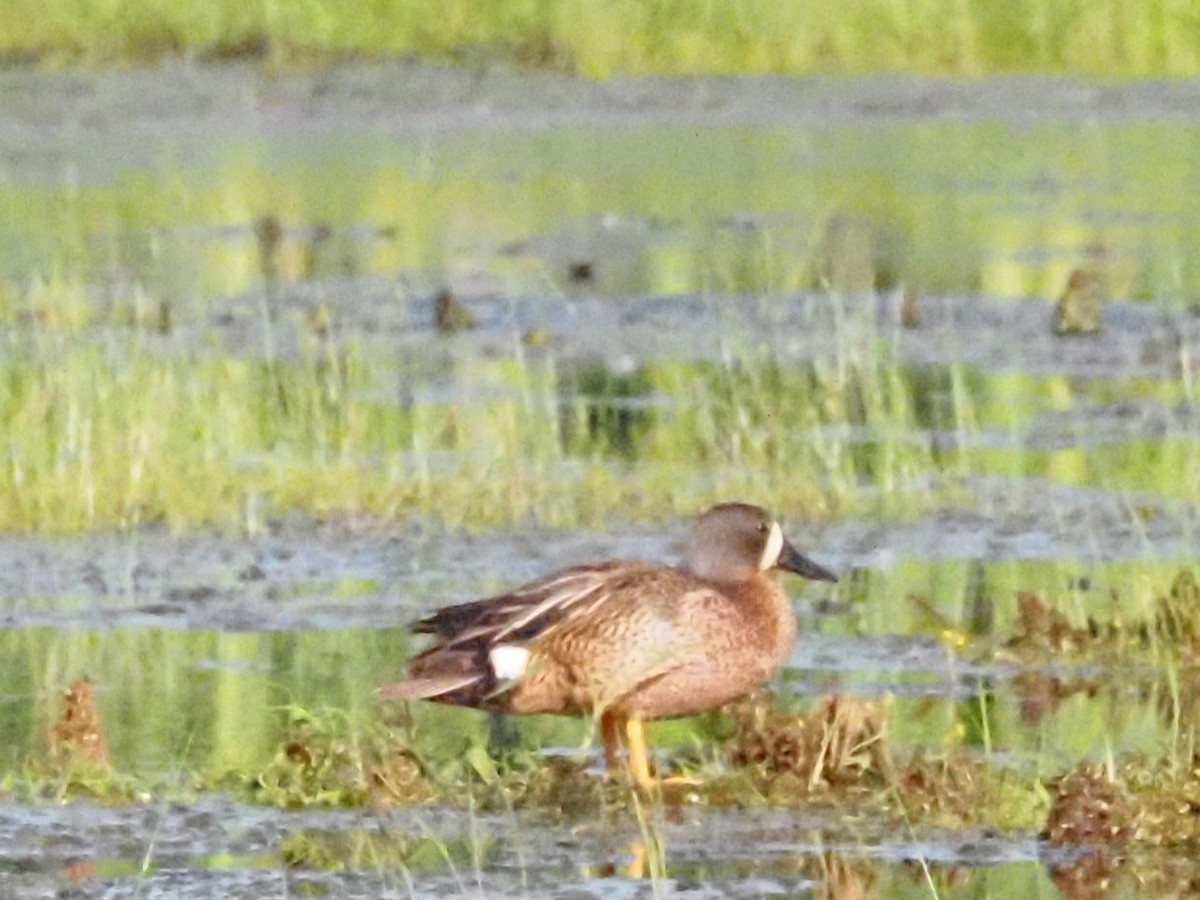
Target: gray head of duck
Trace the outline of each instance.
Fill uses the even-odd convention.
[[[724,503],[711,508],[697,517],[694,522],[685,546],[685,564],[687,569],[698,576],[715,581],[733,582],[745,580],[763,572],[779,569],[795,573],[812,580],[836,582],[838,576],[808,558],[786,539],[777,521],[762,508],[747,503]]]

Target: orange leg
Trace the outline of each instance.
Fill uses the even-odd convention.
[[[601,731],[605,749],[605,760],[608,777],[612,777],[621,764],[620,743],[620,733],[623,722],[617,714],[610,712],[605,712],[600,719]]]
[[[656,784],[650,772],[643,721],[637,718],[630,718],[625,721],[626,745],[629,752],[629,771],[636,785],[646,791],[651,790]]]
[[[649,768],[643,723],[640,719],[628,717],[613,711],[606,711],[601,718],[601,731],[605,749],[605,759],[609,777],[612,777],[619,768],[624,768],[638,787],[648,791],[656,784]],[[628,751],[628,760],[622,766],[621,749],[622,739]]]

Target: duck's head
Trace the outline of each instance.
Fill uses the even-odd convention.
[[[736,502],[719,504],[696,517],[686,544],[685,563],[688,570],[701,577],[716,581],[740,581],[777,568],[814,580],[837,582],[837,575],[809,559],[785,538],[778,522],[762,508],[750,504]]]

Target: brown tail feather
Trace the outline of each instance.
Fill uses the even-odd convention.
[[[407,700],[430,699],[464,689],[482,680],[482,675],[462,675],[419,677],[381,687],[378,693],[381,698],[387,700]]]

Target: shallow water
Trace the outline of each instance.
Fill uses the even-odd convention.
[[[345,897],[506,897],[561,898],[810,896],[824,890],[831,896],[927,897],[933,883],[948,897],[1027,896],[1050,889],[1042,864],[1069,865],[1071,857],[1046,853],[1033,842],[978,834],[915,834],[897,838],[840,829],[802,817],[772,813],[738,816],[691,811],[675,822],[661,824],[657,832],[668,848],[669,875],[653,881],[634,876],[640,840],[636,829],[597,823],[569,834],[531,819],[422,810],[379,817],[355,812],[280,814],[206,798],[188,808],[106,809],[79,803],[61,809],[11,810],[0,816],[0,838],[10,897],[35,897],[57,888],[99,897],[224,896],[235,898],[316,892]],[[719,839],[731,852],[716,858],[703,836]]]
[[[827,692],[889,698],[897,750],[967,748],[1028,772],[1051,773],[1127,751],[1157,753],[1193,737],[1200,692],[1194,669],[1154,656],[1024,663],[1006,651],[1020,591],[1035,592],[1076,620],[1144,617],[1197,552],[1200,438],[1191,367],[1200,347],[1198,295],[1195,85],[1100,87],[1056,82],[653,82],[586,87],[549,78],[418,70],[355,70],[273,81],[244,70],[170,67],[154,75],[0,75],[0,270],[8,497],[39,476],[30,527],[96,520],[140,442],[162,439],[146,457],[183,521],[212,494],[225,502],[199,517],[224,529],[140,525],[78,537],[0,537],[0,750],[9,773],[42,754],[64,684],[91,676],[117,771],[162,777],[253,771],[271,761],[297,708],[377,721],[376,687],[398,676],[411,649],[403,624],[439,604],[474,598],[571,562],[616,556],[674,560],[689,511],[717,484],[766,501],[781,493],[791,534],[845,577],[837,586],[791,584],[803,633],[778,685],[778,706],[804,708]],[[1034,837],[921,833],[758,811],[687,809],[661,824],[667,871],[649,882],[624,876],[641,836],[629,821],[605,831],[435,809],[392,813],[278,813],[207,796],[184,808],[4,807],[0,885],[29,898],[66,886],[87,896],[242,896],[327,891],[340,896],[932,896],[1052,896],[1061,865]],[[295,512],[284,473],[301,463],[369,481],[380,470],[477,483],[521,510],[528,472],[496,459],[532,458],[545,519],[502,530],[472,529],[471,507],[391,507],[389,521],[317,497],[318,517]],[[1101,333],[1067,340],[1052,333],[1052,302],[1074,266],[1101,269],[1109,289]],[[492,734],[486,718],[470,712],[421,707],[414,722],[423,753],[448,760]],[[636,524],[588,494],[597,472],[663,499],[655,525]],[[535,718],[507,739],[529,749],[587,752],[584,723]],[[454,336],[435,333],[434,294],[447,285],[480,327]],[[658,726],[662,759],[709,744],[706,722]],[[285,416],[273,405],[276,371],[262,362],[296,367]],[[281,242],[269,262],[256,235],[266,216],[278,218]],[[916,291],[916,327],[900,322],[902,288]],[[86,466],[109,440],[118,468]],[[113,396],[144,411],[127,419],[103,406]]]
[[[6,658],[20,662],[8,671],[0,714],[13,741],[6,748],[13,762],[36,749],[56,710],[55,693],[69,678],[86,673],[96,681],[118,767],[134,772],[183,766],[224,772],[267,763],[282,736],[288,707],[341,709],[352,717],[377,715],[374,688],[400,675],[411,644],[402,624],[439,604],[469,599],[502,586],[495,572],[524,553],[510,580],[532,577],[549,563],[613,557],[673,558],[674,535],[641,530],[615,535],[544,531],[482,537],[435,533],[408,540],[328,528],[255,541],[141,534],[135,545],[120,537],[58,539],[51,554],[40,540],[7,541],[2,587],[7,604],[0,639]],[[1152,751],[1168,742],[1174,725],[1153,700],[1166,673],[1150,663],[1029,665],[988,659],[987,639],[1012,632],[1013,597],[1018,590],[1053,592],[1073,583],[1080,607],[1101,616],[1110,606],[1109,591],[1127,588],[1130,564],[1035,558],[997,552],[996,559],[933,553],[938,534],[955,520],[946,516],[891,526],[845,523],[812,540],[816,555],[845,574],[838,587],[791,585],[801,620],[801,638],[780,680],[782,702],[801,705],[830,691],[894,698],[897,743],[918,748],[987,702],[991,740],[1013,752],[1069,759],[1093,757],[1109,749]],[[1049,716],[1027,721],[1019,675],[1027,673],[1099,684],[1091,699],[1075,698]],[[550,718],[533,729],[533,746],[553,735],[557,744],[576,746],[587,739],[584,725]],[[452,728],[487,728],[484,716],[423,706],[417,717]],[[1138,576],[1169,583],[1180,563],[1139,561]],[[948,626],[982,643],[964,653],[941,640]],[[669,743],[689,741],[687,728],[664,726]],[[982,529],[975,541],[1003,546],[999,536]],[[132,584],[120,585],[119,572],[138,572]],[[885,557],[871,551],[870,543],[892,548]]]

